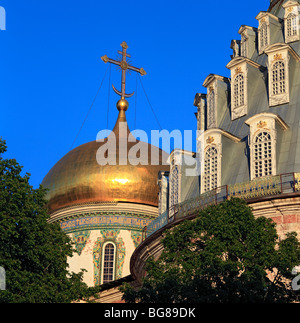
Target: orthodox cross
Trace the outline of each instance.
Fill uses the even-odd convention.
[[[127,70],[132,70],[136,72],[138,72],[142,75],[146,75],[146,73],[144,69],[135,67],[128,64],[126,59],[127,57],[131,57],[130,55],[126,53],[128,46],[126,42],[122,42],[121,46],[122,48],[122,52],[120,51],[117,52],[122,55],[122,60],[120,61],[114,60],[109,58],[105,55],[100,58],[106,63],[108,62],[116,65],[120,66],[122,70],[121,81],[121,92],[119,91],[112,85],[114,91],[123,99],[126,97],[130,97],[135,93],[127,94],[125,93],[126,73]]]

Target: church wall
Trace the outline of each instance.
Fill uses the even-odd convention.
[[[85,245],[75,248],[81,254],[73,253],[73,257],[69,257],[68,260],[69,267],[69,271],[77,273],[83,268],[88,271],[84,273],[83,280],[88,286],[94,286],[93,267],[93,253],[92,251],[97,239],[100,235],[100,232],[97,230],[91,230],[86,231],[82,231],[83,235],[89,237],[85,244]],[[73,233],[67,235],[74,241],[76,238]]]
[[[111,243],[114,247],[114,267],[113,280],[117,280],[130,275],[130,258],[137,246],[141,243],[143,230],[152,220],[158,216],[158,207],[133,203],[98,203],[84,204],[62,209],[57,211],[51,215],[50,222],[59,221],[61,228],[72,240],[74,249],[78,252],[73,253],[73,257],[68,257],[69,271],[77,273],[83,269],[87,270],[83,275],[83,281],[90,287],[103,284],[103,265],[104,251],[106,244]]]
[[[98,230],[86,230],[67,234],[74,241],[74,246],[77,251],[73,256],[68,258],[69,271],[77,273],[82,269],[88,270],[84,273],[83,280],[88,286],[93,286],[101,284],[102,268],[103,246],[108,242],[112,242],[117,247],[115,261],[115,273],[114,278],[117,279],[130,275],[130,259],[132,254],[141,241],[142,231],[127,230],[123,230],[111,228],[106,228]]]
[[[263,216],[272,220],[276,225],[276,229],[280,240],[285,238],[288,232],[296,232],[300,237],[300,196],[298,194],[291,197],[262,199],[258,199],[255,201],[249,201],[248,204],[252,209],[253,213],[256,218]],[[134,252],[131,262],[131,274],[140,284],[145,273],[145,265],[148,259],[153,256],[155,260],[160,256],[163,250],[162,240],[163,230],[171,230],[174,224],[171,223],[145,240],[141,246]],[[191,216],[189,220],[193,220]],[[197,212],[195,212],[196,217]]]

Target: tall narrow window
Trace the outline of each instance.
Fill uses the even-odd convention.
[[[290,13],[287,17],[286,28],[287,26],[287,36],[290,37],[297,35],[297,17],[294,13]]]
[[[107,243],[109,244],[106,244],[104,249],[103,268],[103,284],[111,281],[114,280],[114,270],[115,250],[115,246],[111,243]]]
[[[292,65],[293,66],[294,62],[300,61],[300,58],[290,45],[281,43],[279,43],[267,47],[265,50],[268,57],[268,75],[269,106],[271,107],[280,105],[288,103],[290,100],[290,73],[294,73]]]
[[[264,48],[268,45],[268,27],[267,23],[263,23],[260,28],[260,32],[259,30],[260,36],[259,40],[260,44],[260,52],[262,52]]]
[[[272,175],[272,145],[271,136],[269,132],[265,131],[258,134],[255,139],[254,146],[254,176],[257,177],[267,176]]]
[[[288,43],[294,42],[299,40],[300,39],[299,34],[299,18],[300,6],[298,2],[294,1],[287,1],[283,6],[285,9],[284,23],[285,35],[285,42]]]
[[[179,200],[179,167],[176,165],[174,165],[172,170],[171,177],[171,198],[170,204],[171,207],[178,204]]]
[[[234,90],[234,100],[233,105],[234,103],[234,108],[236,108],[244,105],[244,76],[241,74],[240,74],[236,76],[234,80],[234,86],[233,84]]]
[[[180,184],[181,178],[181,163],[180,159],[182,158],[182,153],[174,150],[174,154],[172,151],[171,159],[171,163],[169,181],[169,217],[172,217],[175,212],[175,206],[181,202],[181,182]]]
[[[250,176],[251,180],[261,177],[269,176],[273,176],[277,174],[277,151],[276,151],[278,131],[281,133],[289,128],[285,121],[276,114],[268,112],[262,112],[251,117],[244,122],[250,127],[250,134],[248,138],[248,142],[250,150]]]
[[[210,91],[208,98],[208,128],[215,128],[216,126],[216,120],[215,107],[216,109],[215,100],[215,91],[213,90]]]
[[[286,80],[285,65],[283,61],[278,61],[273,64],[272,73],[272,94],[275,95],[281,94],[286,92]]]
[[[218,186],[218,153],[216,148],[214,147],[209,147],[206,152],[205,155],[204,166],[203,187],[204,192],[210,191]]]

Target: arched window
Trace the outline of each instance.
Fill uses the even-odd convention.
[[[115,245],[112,243],[108,243],[104,245],[103,265],[103,277],[102,284],[107,283],[114,280],[114,276],[115,252]]]
[[[215,108],[215,91],[213,90],[210,91],[208,98],[208,128],[215,128],[216,126]]]
[[[218,187],[218,152],[216,148],[214,147],[209,147],[205,153],[204,166],[203,187],[203,191],[206,192]]]
[[[286,25],[287,29],[287,37],[291,37],[297,35],[297,17],[294,13],[290,13],[287,17]]]
[[[260,28],[260,51],[262,51],[268,44],[268,27],[267,23],[263,23]]]
[[[233,89],[234,93],[233,100],[234,98],[233,104],[235,109],[236,108],[244,105],[244,96],[245,98],[244,91],[245,87],[244,82],[244,78],[243,74],[239,74],[235,77],[234,82]]]
[[[281,94],[286,92],[286,80],[285,65],[283,61],[277,61],[277,62],[273,64],[272,73],[272,94],[274,95]]]
[[[270,132],[264,131],[262,132],[261,132],[255,137],[253,150],[254,156],[254,177],[259,177],[272,175],[272,144]]]

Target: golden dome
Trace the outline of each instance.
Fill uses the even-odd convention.
[[[127,125],[125,114],[125,109],[119,109],[119,116],[113,131],[103,142],[93,141],[79,146],[68,153],[60,160],[53,167],[45,177],[42,183],[43,186],[49,189],[47,197],[48,201],[48,206],[51,213],[61,208],[72,206],[78,204],[94,202],[128,202],[158,206],[158,190],[157,179],[159,170],[168,170],[170,166],[166,165],[167,155],[164,151],[147,143],[139,141],[133,142],[126,140],[127,146],[127,152],[138,143],[148,151],[147,161],[146,165],[132,165],[132,158],[130,163],[121,162],[119,151],[119,141],[123,146],[122,140],[123,134],[120,136],[120,122],[126,122],[126,129],[127,139],[131,135]],[[106,144],[114,133],[116,137],[116,149],[115,153],[116,161],[116,165],[99,165],[96,157],[100,147]],[[151,165],[151,154],[154,151],[159,154],[159,165]]]

